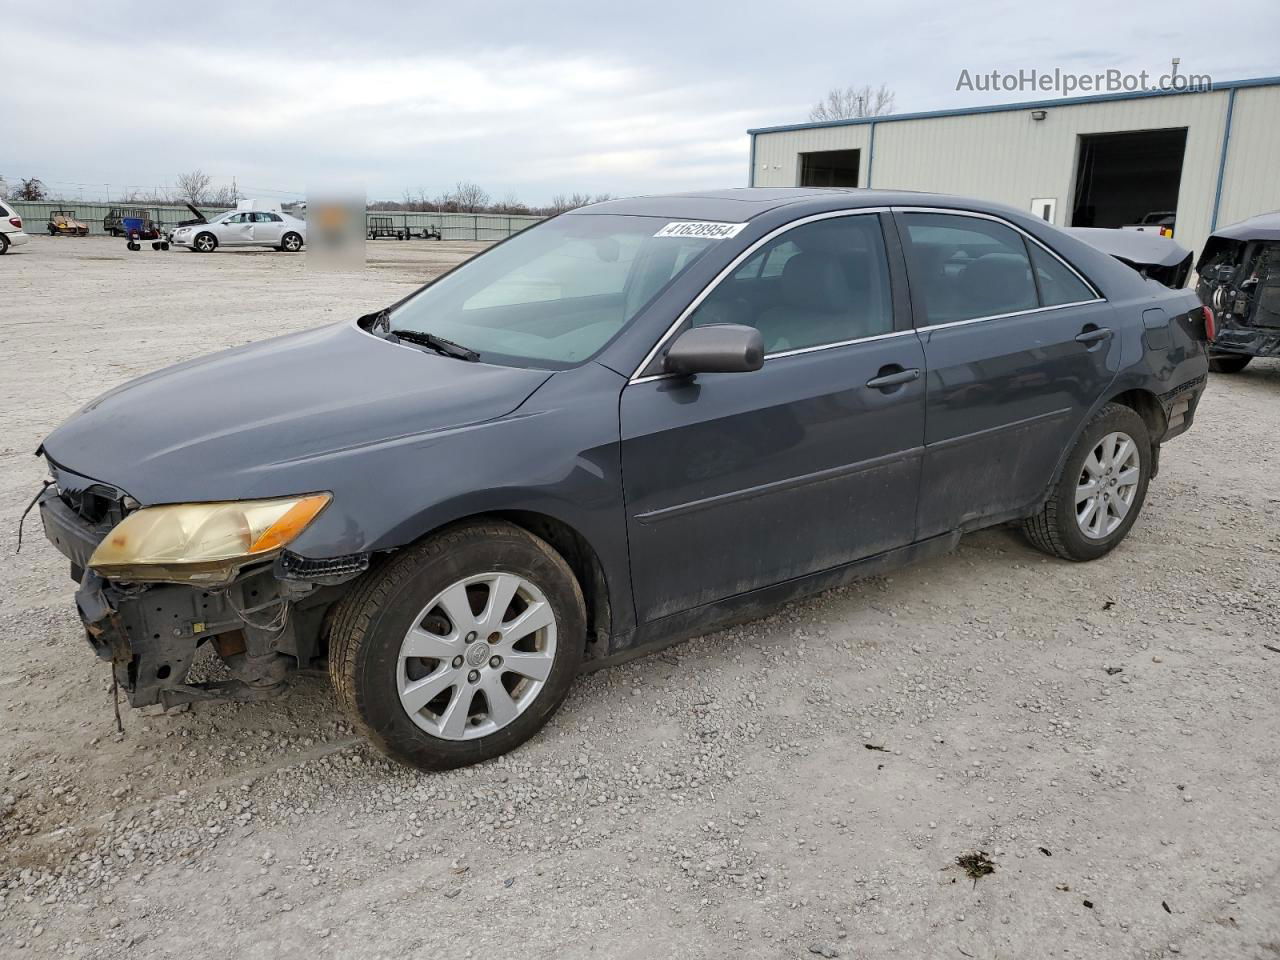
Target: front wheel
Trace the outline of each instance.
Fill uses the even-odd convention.
[[[1033,546],[1064,559],[1083,561],[1096,559],[1113,550],[1125,537],[1137,519],[1145,499],[1153,457],[1151,442],[1145,422],[1133,409],[1117,404],[1106,404],[1087,425],[1068,456],[1047,502],[1039,513],[1024,521],[1024,531]]]
[[[585,645],[585,606],[580,587],[564,559],[547,543],[520,528],[495,520],[458,525],[399,553],[365,577],[336,607],[329,620],[329,669],[339,702],[363,733],[392,758],[426,769],[446,769],[476,763],[505,753],[531,738],[560,706],[577,672]]]
[[[1222,355],[1214,356],[1210,355],[1209,366],[1211,371],[1216,373],[1231,374],[1241,372],[1250,362],[1253,356],[1245,355]]]
[[[217,240],[211,233],[201,233],[195,237],[193,244],[193,248],[196,252],[205,253],[211,253],[217,248]]]

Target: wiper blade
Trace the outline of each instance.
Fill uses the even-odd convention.
[[[411,330],[402,330],[398,329],[390,331],[391,335],[403,340],[433,349],[442,354],[452,357],[472,362],[478,362],[481,356],[475,351],[449,340],[433,334]]]

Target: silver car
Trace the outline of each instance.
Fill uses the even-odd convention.
[[[173,244],[186,247],[196,252],[209,253],[220,247],[253,246],[271,247],[284,252],[298,252],[306,242],[306,222],[278,211],[270,210],[234,210],[202,223],[183,225],[174,230],[170,239]]]

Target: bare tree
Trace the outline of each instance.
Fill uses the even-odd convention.
[[[893,112],[895,95],[884,83],[876,88],[866,85],[859,87],[831,88],[824,99],[812,108],[809,115],[810,121],[826,121],[852,119],[885,115]]]
[[[489,194],[479,185],[470,181],[459,181],[456,185],[454,191],[448,195],[448,201],[452,203],[457,211],[471,213],[482,212],[489,202]]]
[[[515,215],[527,215],[531,212],[529,207],[525,204],[513,193],[509,192],[500,200],[490,205],[490,212]]]
[[[231,183],[212,190],[206,190],[204,196],[204,202],[212,206],[225,207],[234,207],[241,197],[234,177]]]
[[[552,216],[590,204],[606,201],[612,199],[612,194],[604,193],[593,196],[589,194],[575,191],[572,195],[558,194],[553,196],[549,205],[539,210],[539,212]]]
[[[207,194],[212,183],[212,177],[197,169],[180,175],[176,179],[176,188],[180,198],[194,204],[205,202]]]
[[[13,199],[25,201],[38,201],[46,199],[48,195],[47,189],[40,179],[33,177],[19,180],[17,186],[13,192]]]

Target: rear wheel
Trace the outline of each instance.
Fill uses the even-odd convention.
[[[298,233],[290,231],[284,234],[279,249],[284,252],[296,252],[301,249],[303,242],[302,238]]]
[[[4,255],[8,251],[10,244],[8,237],[2,233],[0,233],[0,255]]]
[[[479,762],[507,752],[533,736],[561,704],[577,672],[585,645],[585,606],[579,585],[562,557],[544,541],[513,525],[492,521],[459,525],[397,554],[377,571],[372,571],[334,608],[329,627],[329,666],[338,699],[355,723],[378,747],[396,759],[426,769],[445,769]]]
[[[193,249],[198,252],[205,253],[209,253],[214,251],[218,245],[216,239],[212,234],[205,232],[197,235],[193,241]]]
[[[1241,372],[1250,362],[1253,357],[1246,355],[1219,355],[1209,357],[1209,367],[1212,372],[1230,374]]]
[[[1033,546],[1067,560],[1086,561],[1102,557],[1120,543],[1136,521],[1145,499],[1153,456],[1149,434],[1142,418],[1129,407],[1108,403],[1088,424],[1066,459],[1049,499],[1038,514],[1024,521],[1024,531]]]

